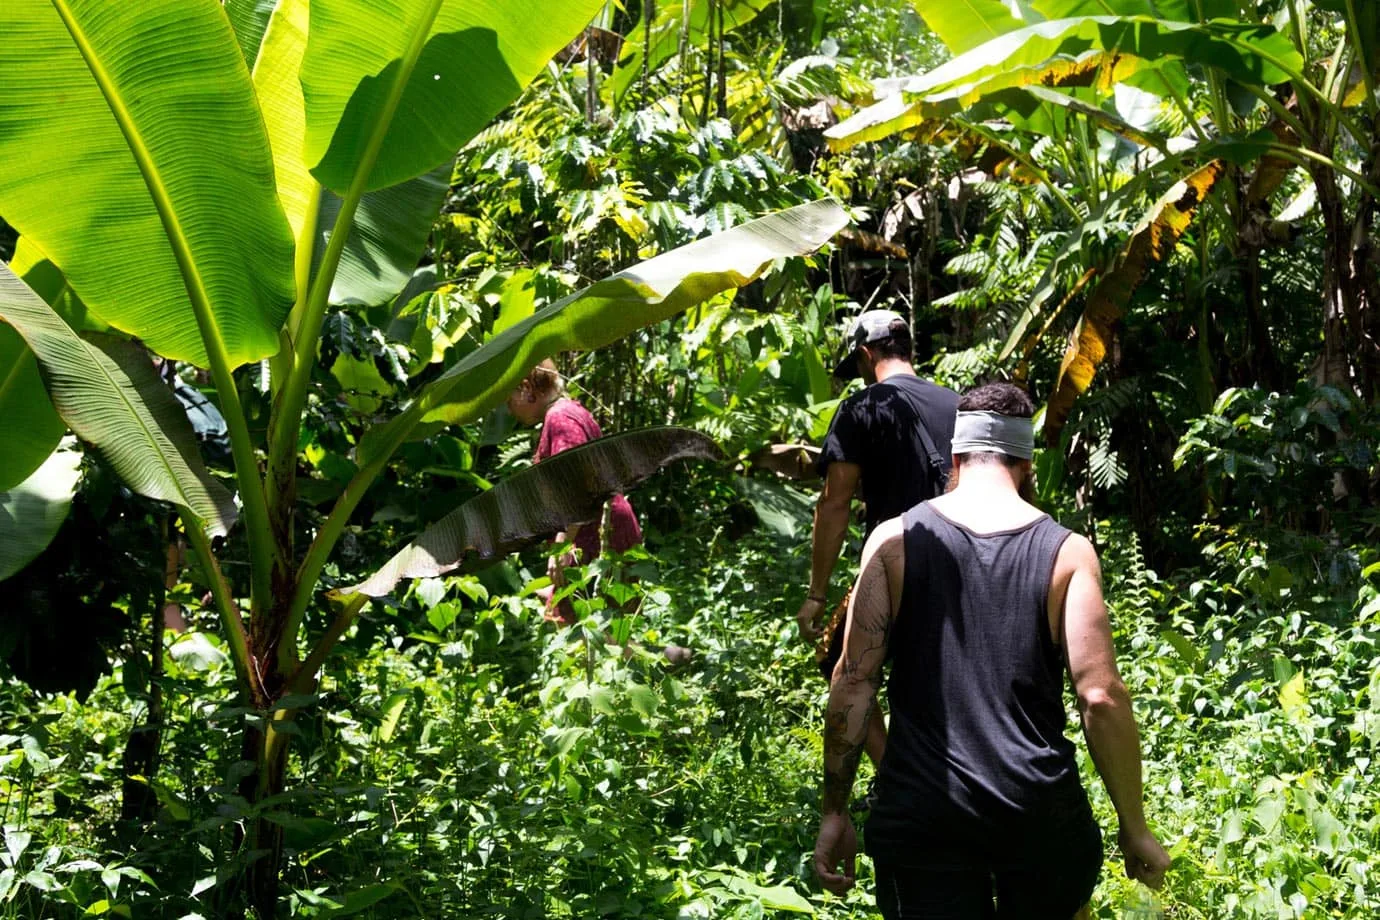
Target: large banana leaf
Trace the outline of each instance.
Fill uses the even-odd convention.
[[[717,34],[720,13],[725,34],[750,22],[772,4],[774,0],[690,0],[687,19],[685,7],[681,2],[661,4],[651,26],[650,43],[646,42],[647,32],[641,23],[627,37],[626,52],[608,82],[609,90],[618,101],[646,69],[652,72],[678,52],[683,37],[688,46],[708,45],[712,34]],[[711,22],[711,11],[715,14]]]
[[[1229,77],[1250,85],[1270,85],[1290,79],[1286,68],[1297,69],[1303,61],[1289,39],[1271,27],[1229,22],[1195,23],[1155,19],[1147,17],[1089,16],[1043,22],[1003,34],[927,73],[908,80],[901,92],[865,109],[825,132],[831,149],[843,149],[865,141],[876,140],[961,111],[1001,91],[1030,85],[1061,86],[1094,85],[1110,90],[1115,83],[1174,61],[1217,69]]]
[[[358,449],[360,463],[365,465],[392,448],[422,419],[463,425],[499,403],[537,361],[563,350],[599,348],[650,324],[666,319],[727,289],[747,284],[776,260],[810,253],[826,243],[848,223],[848,216],[835,201],[821,200],[773,214],[661,255],[594,284],[543,309],[500,333],[427,386],[410,409],[389,424],[370,430]]]
[[[124,4],[101,0],[5,0],[5,36],[0,47],[0,213],[59,266],[84,303],[105,322],[140,338],[160,354],[208,366],[206,337],[232,367],[278,351],[278,331],[292,301],[291,240],[274,192],[270,153],[247,70],[227,18],[214,0],[143,0]]]
[[[434,576],[456,569],[469,555],[488,560],[578,524],[599,521],[604,504],[613,494],[626,493],[649,476],[678,459],[717,459],[721,454],[712,440],[697,431],[665,426],[601,438],[560,453],[514,475],[472,499],[435,523],[365,582],[345,591],[377,597],[388,594],[401,579]]]
[[[314,0],[311,9],[311,27],[301,73],[306,105],[305,159],[321,184],[343,196],[355,185],[364,192],[396,185],[440,166],[509,104],[560,48],[586,26],[604,4],[603,0],[563,0],[559,4],[532,0]]]
[[[1116,323],[1124,313],[1136,288],[1152,263],[1166,259],[1188,227],[1197,209],[1227,170],[1226,161],[1214,160],[1171,188],[1153,207],[1131,235],[1115,267],[1101,278],[1089,295],[1087,305],[1063,360],[1057,385],[1047,405],[1043,430],[1049,444],[1055,444],[1077,397],[1087,389],[1110,344]]]
[[[350,232],[330,293],[330,304],[372,306],[388,303],[402,291],[415,272],[449,188],[452,166],[449,161],[437,169],[401,184],[364,195],[355,213]],[[324,250],[341,203],[333,193],[323,191],[317,242],[318,261]]]
[[[340,198],[322,189],[303,158],[306,129],[306,110],[299,73],[308,43],[310,0],[274,0],[276,7],[266,25],[254,62],[253,77],[272,147],[278,192],[297,247],[297,287],[304,292],[319,261],[340,208]],[[448,187],[451,167],[448,162],[437,169],[399,185],[364,195],[355,214],[329,297],[332,304],[375,305],[388,302],[404,287],[417,265]]]
[[[0,582],[22,570],[50,544],[67,516],[80,475],[81,452],[74,450],[60,450],[53,453],[28,477],[11,489],[0,492]]]
[[[7,267],[0,267],[0,319],[16,330],[37,357],[52,401],[62,419],[79,437],[93,445],[128,486],[143,495],[187,508],[213,535],[227,532],[236,511],[229,495],[206,471],[184,410],[154,370],[146,352],[131,342],[107,337],[92,342],[77,336],[52,308],[23,284]]]
[[[44,388],[36,360],[24,340],[9,326],[0,324],[0,418],[5,419],[7,440],[5,451],[0,452],[0,490],[11,488],[34,472],[54,450],[65,429]],[[87,316],[85,308],[75,296],[59,270],[38,252],[30,240],[21,237],[8,267],[70,324],[76,328],[101,327]]]
[[[1031,0],[1030,7],[1049,20],[1091,15],[1137,15],[1191,22],[1204,22],[1214,19],[1231,19],[1240,18],[1241,9],[1238,0]]]
[[[0,453],[0,492],[12,488],[32,474],[52,452],[66,429],[53,407],[43,386],[36,361],[24,340],[9,325],[0,325],[0,416],[5,422],[5,447]]]

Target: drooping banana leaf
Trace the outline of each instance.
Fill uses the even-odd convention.
[[[600,520],[605,502],[615,494],[625,493],[668,464],[681,459],[717,459],[721,452],[710,438],[688,428],[662,427],[608,436],[557,454],[514,475],[468,501],[427,529],[420,537],[397,554],[370,579],[345,591],[376,597],[388,594],[401,579],[436,576],[457,568],[466,558],[493,559],[578,524],[588,524]]]
[[[900,93],[885,98],[825,132],[831,149],[841,150],[866,141],[877,140],[962,111],[1002,90],[1027,86],[1099,86],[1109,91],[1118,82],[1176,61],[1213,68],[1238,81],[1258,86],[1285,82],[1290,76],[1281,66],[1297,70],[1302,59],[1288,38],[1271,27],[1227,22],[1201,24],[1139,17],[1090,16],[1043,22],[1003,34],[929,72],[908,81]]]
[[[1228,168],[1224,160],[1215,160],[1178,183],[1161,198],[1132,233],[1115,267],[1100,279],[1089,295],[1087,305],[1064,357],[1055,391],[1050,397],[1045,414],[1044,431],[1048,444],[1056,444],[1076,398],[1088,388],[1110,345],[1116,323],[1122,316],[1136,288],[1151,265],[1168,257],[1191,222],[1196,211]]]
[[[208,367],[208,346],[232,367],[273,354],[279,347],[278,331],[293,299],[291,240],[274,192],[270,152],[248,72],[234,34],[218,3],[169,0],[111,3],[101,0],[7,0],[0,63],[0,213],[59,267],[88,308],[112,326],[138,337],[160,354]]]
[[[32,474],[11,489],[0,492],[0,583],[22,570],[49,545],[66,519],[80,475],[81,452],[75,449],[54,451]]]
[[[640,328],[670,317],[723,291],[749,283],[776,260],[810,253],[822,246],[849,222],[846,212],[833,200],[821,200],[773,214],[661,255],[594,284],[547,307],[501,332],[423,389],[411,407],[391,423],[369,430],[357,451],[359,464],[366,465],[394,449],[420,420],[465,424],[499,403],[535,363],[562,350],[600,348]]]
[[[82,339],[40,298],[26,287],[7,267],[0,267],[0,320],[17,330],[39,361],[48,392],[59,415],[78,437],[92,444],[129,487],[143,495],[188,509],[212,535],[225,533],[234,521],[235,507],[228,492],[209,476],[199,454],[196,440],[183,408],[157,375],[146,352],[134,343],[107,336]]]
[[[605,0],[563,0],[559,4],[534,0],[316,0],[311,4],[309,38],[300,73],[306,106],[305,161],[323,186],[345,197],[349,190],[370,191],[396,185],[440,166],[512,101],[549,60],[592,20]]]

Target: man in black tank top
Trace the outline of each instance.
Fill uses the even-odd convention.
[[[848,617],[842,657],[834,671],[826,722],[823,814],[813,862],[826,888],[841,893],[853,885],[857,839],[846,808],[886,660],[892,661],[888,686],[891,725],[865,838],[876,867],[878,906],[885,920],[918,918],[1060,920],[1084,916],[1103,860],[1102,841],[1081,785],[1072,744],[1064,735],[1063,674],[1071,678],[1091,756],[1116,809],[1126,874],[1158,889],[1170,861],[1144,817],[1138,732],[1128,693],[1117,672],[1096,554],[1088,540],[1061,527],[1022,497],[1030,478],[1033,406],[1025,392],[1006,383],[971,390],[960,402],[953,438],[954,480],[948,493],[880,524],[868,540]]]

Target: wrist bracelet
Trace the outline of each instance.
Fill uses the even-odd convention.
[[[808,600],[823,603],[827,603],[827,596],[810,594],[807,597]]]

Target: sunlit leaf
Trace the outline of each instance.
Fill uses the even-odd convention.
[[[301,70],[306,107],[306,140],[303,157],[320,183],[342,196],[355,184],[365,192],[397,185],[440,166],[512,101],[549,60],[592,20],[604,0],[564,0],[560,4],[535,0],[313,0],[307,49]]]
[[[363,466],[402,440],[419,419],[465,425],[500,403],[535,363],[562,350],[599,348],[647,325],[668,318],[723,291],[748,284],[776,260],[809,253],[819,248],[848,222],[848,216],[835,201],[821,200],[773,214],[661,255],[604,279],[543,309],[497,335],[427,386],[407,414],[367,433],[357,453]]]
[[[101,0],[7,0],[0,68],[0,213],[59,267],[88,308],[115,327],[136,336],[160,354],[207,367],[206,335],[234,367],[277,352],[278,331],[293,299],[290,235],[274,193],[271,155],[244,58],[219,3],[166,0],[112,3]]]
[[[925,74],[909,79],[901,90],[824,132],[832,150],[841,150],[866,141],[877,140],[962,111],[997,92],[1022,86],[1093,86],[1108,91],[1119,82],[1171,60],[1211,67],[1236,80],[1252,85],[1269,85],[1286,81],[1290,75],[1275,62],[1297,69],[1302,60],[1289,39],[1271,27],[1229,22],[1201,24],[1136,17],[1090,16],[1044,22],[1006,33]]]

